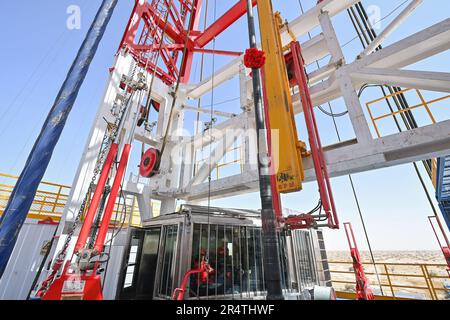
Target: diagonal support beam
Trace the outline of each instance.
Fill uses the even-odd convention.
[[[239,0],[234,6],[221,17],[218,19],[199,36],[195,41],[196,45],[201,48],[205,47],[209,43],[216,37],[224,31],[236,21],[247,13],[246,0]],[[258,0],[253,0],[253,6],[255,6]]]
[[[225,136],[223,140],[219,141],[218,145],[213,151],[209,160],[204,163],[196,175],[190,183],[189,186],[190,187],[197,185],[205,181],[213,170],[214,170],[230,149],[237,140],[239,136],[235,135],[233,137]]]
[[[385,39],[395,31],[414,11],[415,9],[423,3],[423,0],[413,0],[386,28],[363,52],[360,57],[367,55],[373,52],[383,43]]]
[[[379,68],[393,68],[397,69],[406,67],[420,61],[450,49],[450,18],[399,41],[357,61],[348,67],[350,71],[356,71],[364,67]]]
[[[450,120],[381,138],[370,145],[359,144],[355,141],[348,141],[332,146],[326,147],[325,152],[331,177],[336,177],[384,168],[442,156],[450,153]],[[256,170],[242,174],[221,179],[211,183],[211,198],[218,197],[232,196],[240,194],[256,192],[258,188],[258,175]],[[176,193],[182,199],[199,201],[208,198],[209,190],[208,183],[203,183],[193,187],[188,194]],[[305,162],[305,182],[315,181],[315,176],[311,159],[307,158]]]
[[[362,83],[367,83],[402,87],[433,91],[442,92],[450,92],[450,73],[406,70],[384,69],[364,68],[359,71],[352,74],[351,75],[352,80]]]

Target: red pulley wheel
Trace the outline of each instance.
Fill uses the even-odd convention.
[[[148,178],[152,177],[157,174],[158,169],[159,171],[160,159],[160,153],[157,149],[151,148],[150,149],[146,151],[142,158],[140,166],[140,176]]]

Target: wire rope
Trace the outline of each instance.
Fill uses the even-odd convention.
[[[164,153],[166,146],[168,142],[168,139],[172,125],[174,112],[176,107],[177,97],[181,83],[181,77],[179,74],[177,81],[174,91],[174,95],[170,111],[168,122],[163,139],[161,148],[160,152],[161,158]],[[191,30],[192,29],[188,28],[183,49],[182,61],[180,70],[183,70],[185,68],[187,61],[187,54],[189,39],[191,34]],[[188,26],[191,26],[195,15],[191,13]]]
[[[361,221],[371,257],[373,266],[374,266],[377,279],[381,293],[384,295],[380,277],[377,268],[372,248],[370,239],[367,230],[365,222],[359,202],[359,200],[353,180],[351,175],[348,175],[352,190],[353,194]],[[334,128],[339,141],[340,142],[342,141],[334,112],[330,101],[328,104],[333,122]],[[302,1],[298,0],[302,13],[303,15],[304,11]],[[319,62],[316,61],[317,66],[320,68]],[[310,39],[312,39],[311,35],[312,34],[308,33]],[[357,36],[355,39],[359,38]]]
[[[200,74],[199,81],[202,82],[203,80],[204,75],[204,71],[205,53],[203,52],[201,56],[200,69]],[[209,9],[209,0],[206,0],[205,5],[204,26],[204,30],[206,30],[207,26],[207,21]],[[200,130],[200,111],[198,111],[197,114],[196,118],[196,122],[195,135],[198,135]],[[193,171],[194,177],[196,174],[196,170],[197,170],[196,166],[197,158],[197,152],[195,152],[194,157],[194,173]],[[202,97],[200,97],[198,101],[198,105],[197,106],[199,110],[203,108],[205,108],[201,106],[202,101]],[[202,136],[202,149],[203,147],[203,134]],[[203,154],[203,149],[202,152]]]
[[[214,125],[213,117],[214,117],[215,86],[215,77],[216,57],[215,53],[216,43],[216,37],[215,35],[212,41],[213,46],[212,63],[211,93],[210,119],[209,136],[210,136],[209,143],[209,152],[210,156],[209,159],[208,192],[208,209],[207,215],[208,226],[207,249],[207,256],[205,259],[206,263],[209,263],[210,256],[211,222],[211,207],[212,185],[212,154],[213,140],[212,133]],[[214,0],[214,7],[213,11],[214,17],[214,21],[216,21],[217,15],[217,0]],[[218,232],[216,235],[216,240],[218,237]],[[217,263],[217,255],[216,257],[216,265]]]

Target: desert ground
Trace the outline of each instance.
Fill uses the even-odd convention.
[[[374,251],[374,257],[376,264],[376,270],[369,252],[361,252],[362,260],[367,277],[375,294],[380,295],[419,299],[429,299],[450,300],[450,279],[442,252],[438,251]],[[339,291],[355,292],[355,278],[352,265],[352,260],[348,251],[329,251],[328,256],[333,283],[334,287]]]

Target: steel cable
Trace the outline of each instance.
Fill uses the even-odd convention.
[[[363,217],[361,208],[359,204],[359,200],[354,185],[353,180],[351,175],[348,175],[352,189],[353,194],[358,210],[359,214],[363,227],[365,235],[372,261],[374,267],[381,293],[384,295],[383,291],[380,277],[377,269],[371,244],[365,224],[364,218]],[[332,107],[331,102],[327,102],[332,116],[335,131],[340,143],[342,141],[334,114]],[[304,11],[302,1],[298,0],[303,15]],[[320,68],[318,60],[316,62],[317,66]],[[310,39],[312,39],[311,35],[312,34],[308,33]],[[357,36],[355,39],[359,38]]]

